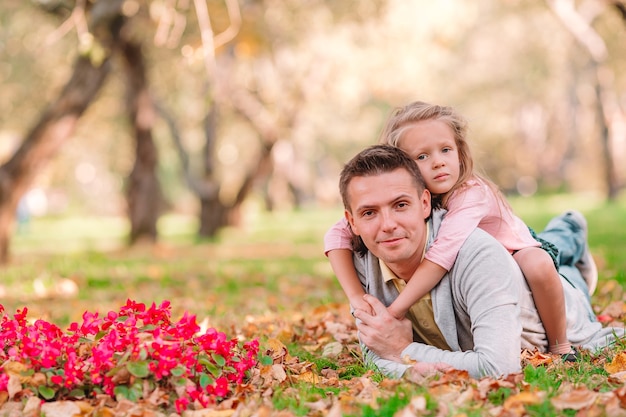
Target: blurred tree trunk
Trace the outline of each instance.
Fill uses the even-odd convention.
[[[217,104],[213,103],[204,120],[205,145],[203,155],[203,175],[200,179],[191,172],[189,160],[189,155],[183,146],[181,134],[176,121],[170,112],[166,110],[162,104],[156,103],[157,109],[168,125],[173,141],[178,153],[185,179],[189,188],[197,197],[200,203],[198,236],[204,238],[214,237],[219,230],[225,226],[238,223],[241,205],[252,189],[256,179],[267,174],[271,165],[271,152],[273,144],[262,146],[262,150],[255,164],[250,165],[233,201],[226,203],[220,198],[220,192],[221,186],[215,174],[216,170],[215,146],[217,138],[216,129],[219,118]]]
[[[45,109],[39,120],[28,134],[13,156],[0,168],[0,263],[7,263],[9,259],[10,238],[19,201],[28,189],[34,177],[49,161],[75,130],[81,116],[96,97],[111,70],[110,59],[118,47],[121,31],[126,21],[121,12],[122,0],[109,0],[95,3],[91,8],[89,30],[94,36],[91,41],[75,61],[72,75],[56,100]]]
[[[612,201],[616,199],[619,189],[618,177],[615,168],[614,157],[611,144],[612,125],[624,118],[616,98],[615,88],[613,84],[614,74],[606,62],[608,57],[608,49],[602,37],[596,32],[591,23],[602,10],[603,5],[597,3],[597,7],[588,7],[577,11],[573,0],[548,0],[548,4],[577,41],[589,53],[591,65],[595,76],[594,84],[599,135],[602,153],[607,200]],[[615,2],[615,6],[621,11],[619,2]]]
[[[155,109],[149,93],[145,62],[141,46],[131,41],[123,41],[121,49],[124,57],[127,86],[127,107],[136,144],[136,156],[134,165],[128,180],[127,191],[128,215],[131,229],[129,239],[131,244],[142,242],[155,242],[157,238],[157,221],[160,214],[162,194],[159,180],[157,176],[158,154],[152,135],[152,130],[155,120]]]
[[[0,263],[7,263],[9,259],[10,238],[15,218],[16,209],[20,200],[27,190],[35,176],[73,133],[80,117],[94,99],[104,83],[111,67],[108,57],[105,61],[95,66],[88,56],[81,56],[75,61],[73,73],[57,100],[46,109],[33,129],[29,132],[21,145],[14,155],[0,169]]]
[[[230,21],[229,26],[225,31],[215,36],[205,1],[197,0],[194,4],[201,34],[207,78],[205,95],[209,106],[203,121],[205,144],[202,156],[202,175],[198,177],[192,174],[189,162],[189,156],[183,145],[181,135],[174,117],[161,105],[157,104],[158,110],[167,122],[179,156],[186,181],[190,189],[197,197],[200,204],[198,237],[213,237],[224,226],[237,223],[241,205],[250,192],[258,175],[272,162],[270,156],[273,143],[263,143],[257,163],[246,168],[246,173],[232,201],[224,202],[220,195],[221,186],[216,167],[217,162],[216,149],[220,105],[231,98],[219,93],[228,77],[221,80],[218,76],[218,68],[215,56],[215,48],[231,40],[238,31],[241,19],[238,1],[226,1]]]
[[[219,195],[220,185],[215,178],[215,146],[217,139],[218,108],[216,103],[214,102],[208,112],[204,119],[205,144],[203,154],[203,160],[204,172],[203,179],[200,184],[192,189],[198,198],[200,203],[198,236],[206,238],[215,236],[219,229],[228,224],[228,214],[230,209],[220,200]]]

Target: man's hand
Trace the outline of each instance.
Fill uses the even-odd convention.
[[[398,320],[389,313],[384,305],[376,298],[366,293],[363,298],[371,307],[374,314],[358,309],[354,311],[354,316],[360,320],[357,323],[360,339],[368,348],[382,358],[399,362],[402,362],[401,353],[412,341],[412,329],[411,322],[407,319]]]

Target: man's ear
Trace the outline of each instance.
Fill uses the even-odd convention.
[[[431,195],[429,190],[425,188],[420,198],[420,202],[422,206],[423,213],[424,219],[428,219],[430,217],[432,208],[431,203]]]
[[[352,214],[348,210],[344,210],[344,215],[349,224],[352,231],[354,235],[359,235],[357,228],[354,223],[354,218]]]

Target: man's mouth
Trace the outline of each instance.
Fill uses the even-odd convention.
[[[396,244],[400,242],[403,238],[401,237],[395,237],[391,238],[388,238],[379,240],[378,243],[384,245],[391,246]]]

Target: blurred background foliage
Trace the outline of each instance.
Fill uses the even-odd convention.
[[[626,104],[626,23],[622,1],[519,0],[431,1],[373,0],[238,0],[238,20],[227,9],[228,2],[213,0],[127,0],[122,2],[131,38],[143,48],[150,94],[175,122],[180,142],[172,140],[173,132],[164,117],[157,117],[151,132],[158,151],[158,177],[162,190],[162,214],[197,216],[200,204],[185,180],[183,150],[189,162],[188,170],[202,177],[206,161],[204,120],[214,102],[220,102],[213,159],[221,202],[234,201],[248,172],[254,172],[254,180],[243,209],[338,208],[337,178],[343,163],[361,148],[376,142],[381,126],[392,108],[417,99],[456,107],[469,119],[471,146],[477,165],[509,194],[584,193],[595,200],[615,199],[626,178],[626,121],[623,108]],[[136,156],[124,98],[124,81],[115,56],[111,76],[81,119],[74,134],[36,176],[22,200],[30,216],[124,216],[128,206],[123,193]],[[71,25],[77,6],[90,7],[102,0],[2,0],[0,14],[0,164],[10,159],[46,107],[55,99],[71,75],[73,62],[86,39]],[[210,20],[215,48],[209,52],[200,22],[203,17]],[[268,162],[259,159],[264,150],[269,152]]]

